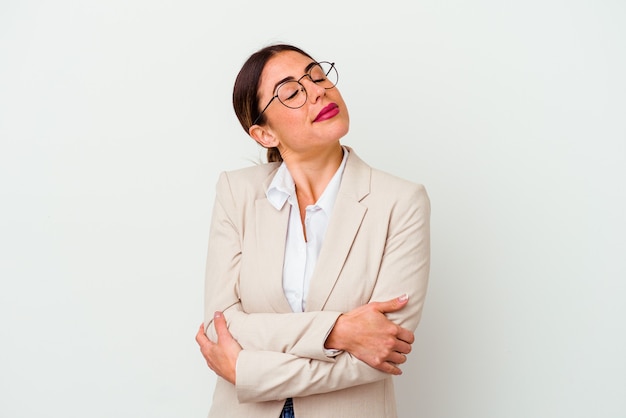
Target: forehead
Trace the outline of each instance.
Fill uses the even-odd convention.
[[[261,95],[268,94],[274,91],[275,84],[288,77],[298,79],[303,75],[308,65],[314,61],[309,57],[294,51],[284,51],[277,54],[268,60],[262,72],[259,88]]]

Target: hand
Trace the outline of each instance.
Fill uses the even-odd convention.
[[[196,340],[205,359],[209,368],[219,376],[234,384],[236,383],[236,364],[239,353],[242,348],[229,332],[224,316],[221,312],[216,312],[214,316],[214,324],[218,339],[217,343],[214,343],[207,338],[204,329],[204,324],[201,324],[198,332],[196,336]]]
[[[339,317],[325,342],[325,349],[337,349],[347,351],[370,366],[387,373],[397,375],[402,373],[397,365],[406,362],[406,356],[411,350],[411,345],[414,341],[414,333],[395,324],[386,317],[385,313],[398,311],[404,307],[408,301],[408,297],[405,295],[386,302],[372,302],[361,306]]]

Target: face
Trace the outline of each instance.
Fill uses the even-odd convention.
[[[251,128],[251,135],[265,147],[274,146],[278,147],[284,159],[287,154],[298,153],[305,154],[331,146],[337,146],[341,137],[347,133],[349,128],[349,117],[346,105],[337,87],[327,89],[315,83],[308,77],[301,78],[309,65],[313,62],[311,58],[293,51],[285,51],[276,55],[269,60],[263,70],[259,90],[260,104],[264,107],[276,93],[276,89],[284,80],[299,80],[306,90],[307,99],[302,107],[295,109],[289,108],[281,103],[278,99],[274,99],[265,112],[266,124],[262,126],[252,135],[255,127]],[[263,140],[270,140],[274,143],[264,143],[255,135],[264,134]]]

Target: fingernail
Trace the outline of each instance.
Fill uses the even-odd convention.
[[[222,315],[223,314],[219,311],[216,311],[214,314],[214,318],[220,318]]]
[[[407,301],[408,299],[408,294],[404,293],[402,296],[398,297],[398,301],[402,303]]]

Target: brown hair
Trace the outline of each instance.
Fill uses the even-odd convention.
[[[259,116],[261,111],[259,103],[258,89],[262,72],[268,60],[280,52],[287,51],[294,51],[313,59],[310,55],[299,48],[288,44],[275,44],[263,48],[252,54],[243,65],[236,78],[233,90],[233,106],[238,119],[247,134],[249,129],[257,117],[259,117],[258,123],[263,124],[266,120],[264,115]],[[268,162],[279,162],[283,160],[277,147],[267,148],[267,158]]]

